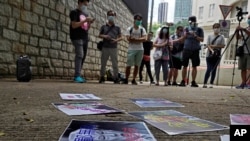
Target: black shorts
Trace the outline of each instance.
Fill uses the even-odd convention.
[[[193,51],[189,50],[185,50],[184,48],[183,54],[183,58],[182,65],[185,67],[187,67],[189,63],[189,59],[191,59],[192,63],[192,67],[196,67],[200,65],[200,63],[199,50]]]
[[[171,56],[173,57],[170,57],[169,63],[169,67],[172,68],[174,68],[180,70],[182,66],[182,61],[178,58]]]

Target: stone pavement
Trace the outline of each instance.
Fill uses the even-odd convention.
[[[100,84],[96,81],[90,81],[84,84],[76,84],[69,80],[33,80],[28,83],[24,83],[16,82],[16,80],[6,80],[0,79],[0,94],[1,98],[0,113],[0,141],[54,141],[58,140],[61,135],[71,120],[71,119],[88,120],[128,121],[141,121],[126,114],[104,115],[72,116],[68,116],[52,106],[51,102],[63,102],[59,96],[59,92],[72,93],[92,93],[104,99],[100,102],[112,107],[120,109],[128,112],[132,111],[165,110],[172,109],[190,115],[224,125],[229,125],[230,123],[229,114],[250,114],[250,90],[242,90],[232,89],[229,87],[224,87],[216,86],[212,89],[199,88],[184,87],[177,87],[151,86],[147,83],[136,86],[130,84],[128,85],[115,85],[111,83]],[[220,141],[219,136],[222,134],[229,134],[229,130],[208,132],[170,136],[158,129],[148,124],[147,125],[153,134],[158,141]],[[129,98],[162,98],[185,105],[185,107],[179,108],[141,108],[130,101]]]

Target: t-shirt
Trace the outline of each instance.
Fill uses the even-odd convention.
[[[84,29],[81,27],[80,27],[73,29],[70,23],[70,39],[73,40],[84,39],[88,39],[88,31]],[[86,17],[88,16],[86,15],[85,15],[78,9],[74,9],[76,10],[72,10],[70,13],[70,19],[72,23],[72,21],[76,22],[80,22],[80,16],[82,15]]]
[[[140,25],[138,29],[135,29],[134,27],[129,27],[126,32],[125,35],[127,36],[132,36],[130,37],[135,38],[141,38],[143,36],[146,36],[146,30],[142,27]],[[129,50],[144,50],[143,47],[143,43],[129,43],[128,51]],[[131,28],[132,28],[132,32],[131,35],[130,34],[130,32]],[[142,30],[142,36],[141,34],[141,28]]]
[[[225,40],[223,35],[221,35],[214,41],[213,45],[225,45]],[[207,41],[207,45],[211,45],[213,41],[218,35],[217,35],[211,34],[213,35],[209,35]],[[209,54],[209,48],[207,51],[207,57]],[[216,48],[220,50],[222,49],[220,48]]]
[[[110,26],[107,24],[105,25],[103,25],[100,30],[100,34],[103,34],[108,35],[113,39],[117,39],[120,34],[121,36],[121,31],[120,27],[114,25]],[[108,48],[116,48],[117,46],[117,42],[113,43],[112,44],[113,40],[111,40],[103,39],[104,43],[103,42],[103,47]]]
[[[153,42],[151,41],[145,41],[144,43],[143,41],[144,55],[146,55],[150,56],[151,48],[152,50]]]
[[[199,38],[200,37],[204,38],[204,33],[202,28],[196,27],[193,31],[190,27],[186,27],[185,30],[186,38],[184,42],[184,50],[188,50],[193,51],[200,50],[201,46],[200,45],[200,41],[199,41],[191,34],[189,33],[196,32],[196,34]]]
[[[250,52],[250,36],[246,36],[245,31],[244,34],[245,41],[247,38],[249,39],[246,41],[247,46],[248,47],[244,46],[243,50],[244,48],[244,54],[249,54]],[[250,31],[250,27],[249,27],[246,29]],[[244,41],[242,41],[242,45],[244,42]]]

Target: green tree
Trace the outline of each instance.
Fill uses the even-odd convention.
[[[172,26],[170,27],[169,32],[170,30],[170,35],[174,34],[176,30],[176,29],[178,26],[182,26],[185,27],[189,25],[189,24],[188,20],[184,20],[180,21]]]
[[[161,24],[155,23],[152,24],[152,29],[151,30],[154,34],[154,36],[156,36],[156,32],[161,26]],[[147,31],[150,31],[149,26],[148,28],[149,30]]]

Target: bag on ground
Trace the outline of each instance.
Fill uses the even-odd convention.
[[[29,57],[25,55],[23,56],[21,56],[17,59],[16,64],[17,65],[16,68],[16,76],[18,81],[21,82],[29,82],[31,79],[32,74],[31,71],[31,62]]]

